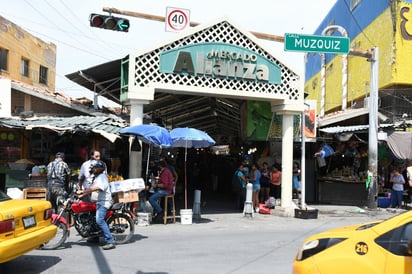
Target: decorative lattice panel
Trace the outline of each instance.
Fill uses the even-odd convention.
[[[204,87],[218,89],[226,89],[253,92],[265,93],[269,94],[268,98],[284,97],[286,95],[289,100],[299,100],[299,95],[297,83],[299,76],[293,72],[250,39],[225,20],[217,24],[193,34],[156,49],[143,55],[137,56],[135,62],[135,74],[134,85],[144,87],[154,82],[189,86]],[[205,76],[200,76],[177,74],[171,74],[161,73],[159,70],[160,53],[186,45],[205,42],[221,42],[236,45],[253,51],[275,63],[281,68],[281,84],[271,84],[259,82],[247,81],[241,81],[229,79],[217,78],[213,78]]]

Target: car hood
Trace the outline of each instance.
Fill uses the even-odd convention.
[[[359,224],[347,226],[340,227],[332,229],[310,236],[307,240],[319,239],[324,238],[344,238],[348,237],[351,232],[358,231],[362,231],[366,229],[374,230],[372,228],[376,225],[382,222],[383,221],[374,221],[372,222],[367,222]]]

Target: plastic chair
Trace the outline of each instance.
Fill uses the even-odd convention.
[[[166,224],[168,219],[172,219],[173,223],[177,222],[176,221],[176,216],[175,199],[174,200],[175,195],[173,194],[169,194],[165,196],[164,197],[164,214],[163,218],[164,224]],[[169,217],[168,213],[169,199],[171,199],[171,206],[172,206],[171,210],[171,214]]]

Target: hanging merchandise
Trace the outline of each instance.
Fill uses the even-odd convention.
[[[321,158],[325,158],[333,155],[334,153],[334,149],[330,146],[326,144],[324,145],[323,145],[320,151],[315,154],[315,156],[319,156]]]

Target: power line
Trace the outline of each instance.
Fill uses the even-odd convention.
[[[352,11],[347,2],[347,0],[344,0],[346,1],[342,1],[344,2],[346,7],[355,23],[361,32],[368,41],[373,47],[374,43],[372,43],[372,42],[361,27],[358,21],[354,15],[353,15]]]
[[[115,51],[116,53],[116,49],[109,44],[104,41],[93,31],[92,32],[90,28],[87,28],[89,31],[97,40],[102,45],[108,49],[112,50],[114,54]],[[60,0],[60,3],[64,6],[66,11],[70,12],[70,13],[72,17],[78,19],[75,21],[80,22],[82,19],[77,16],[71,9],[71,8],[67,6],[64,2],[65,1]],[[83,29],[79,28],[72,24],[71,25],[77,30],[85,36],[87,37],[87,34],[83,32]],[[68,21],[67,18],[66,20]]]

